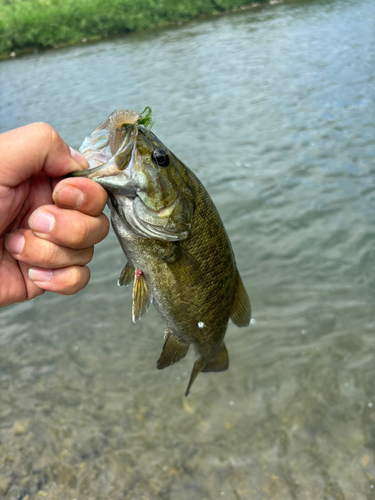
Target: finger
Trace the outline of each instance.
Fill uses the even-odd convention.
[[[28,272],[29,266],[23,263],[19,262],[6,252],[3,252],[1,256],[2,265],[0,267],[0,307],[4,307],[12,304],[29,300],[45,292],[37,287],[28,277]]]
[[[76,170],[83,170],[89,167],[85,158],[77,152],[73,151],[73,156],[69,147],[58,134],[50,125],[43,123],[35,123],[1,134],[0,137],[0,148],[2,152],[0,160],[0,184],[9,187],[14,187],[32,176],[38,174],[41,170],[47,175],[51,177],[59,177]]]
[[[84,178],[71,178],[62,180],[58,183],[53,192],[53,200],[55,204],[63,208],[75,209],[88,215],[97,216],[104,210],[108,195],[104,188],[92,180]]]
[[[41,238],[35,236],[31,230],[26,230],[22,229],[10,234],[5,241],[5,247],[16,260],[38,267],[56,269],[73,265],[85,265],[91,261],[94,251],[93,247],[82,249],[75,249],[67,248]]]
[[[33,212],[29,219],[29,226],[35,235],[39,237],[55,243],[60,246],[77,249],[84,249],[100,242],[107,236],[109,229],[109,221],[105,215],[101,214],[97,217],[92,217],[77,211],[59,208],[53,205],[48,205],[40,208]]]
[[[86,286],[90,278],[90,272],[88,267],[74,266],[70,266],[62,269],[48,269],[33,267],[29,269],[28,276],[34,284],[43,290],[66,295],[71,295],[76,293]]]

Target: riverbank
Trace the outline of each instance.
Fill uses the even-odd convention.
[[[107,3],[100,0],[0,0],[0,59],[38,50],[68,45],[81,42],[101,39],[108,36],[159,27],[186,21],[202,15],[213,15],[267,3],[266,0],[236,0],[186,0],[182,1],[166,0],[156,2],[152,0],[113,0]]]

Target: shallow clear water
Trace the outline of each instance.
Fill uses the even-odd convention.
[[[245,330],[229,324],[226,339],[232,365],[226,373],[199,375],[189,399],[183,396],[193,361],[192,352],[183,361],[159,373],[154,367],[163,343],[164,324],[153,309],[135,326],[131,321],[131,290],[115,287],[125,260],[113,232],[96,250],[91,266],[92,280],[83,292],[71,298],[47,295],[0,311],[0,492],[7,500],[37,496],[55,499],[144,499],[358,500],[375,498],[375,123],[375,3],[371,0],[292,1],[114,40],[32,55],[0,63],[0,131],[38,120],[49,121],[74,148],[115,108],[123,107],[140,111],[151,105],[156,121],[153,131],[202,179],[219,209],[233,244],[238,265],[251,300],[255,322]]]

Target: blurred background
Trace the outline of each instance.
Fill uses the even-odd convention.
[[[147,105],[153,109],[155,134],[199,176],[217,205],[233,245],[237,263],[254,309],[250,328],[240,329],[229,323],[226,340],[231,362],[228,372],[199,375],[189,398],[183,396],[193,362],[193,352],[174,366],[159,372],[155,366],[163,344],[164,324],[153,308],[135,326],[131,321],[131,289],[115,286],[125,260],[113,232],[97,247],[90,268],[93,277],[86,289],[72,298],[50,294],[0,310],[0,497],[8,500],[40,498],[56,499],[197,500],[375,500],[375,276],[374,271],[375,249],[375,3],[371,0],[301,0],[257,5],[237,12],[99,42],[33,54],[0,62],[0,132],[36,121],[49,122],[72,147],[78,148],[84,138],[117,107],[141,112]]]

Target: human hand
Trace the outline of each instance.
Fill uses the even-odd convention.
[[[61,180],[61,177],[73,171],[86,169],[88,164],[84,157],[69,147],[52,127],[43,123],[35,123],[5,133],[0,135],[0,307],[31,299],[48,291],[68,295],[73,294],[85,287],[89,280],[90,272],[86,265],[93,257],[93,245],[105,238],[110,226],[107,217],[102,213],[107,199],[107,193],[101,186],[86,178],[69,178]]]

